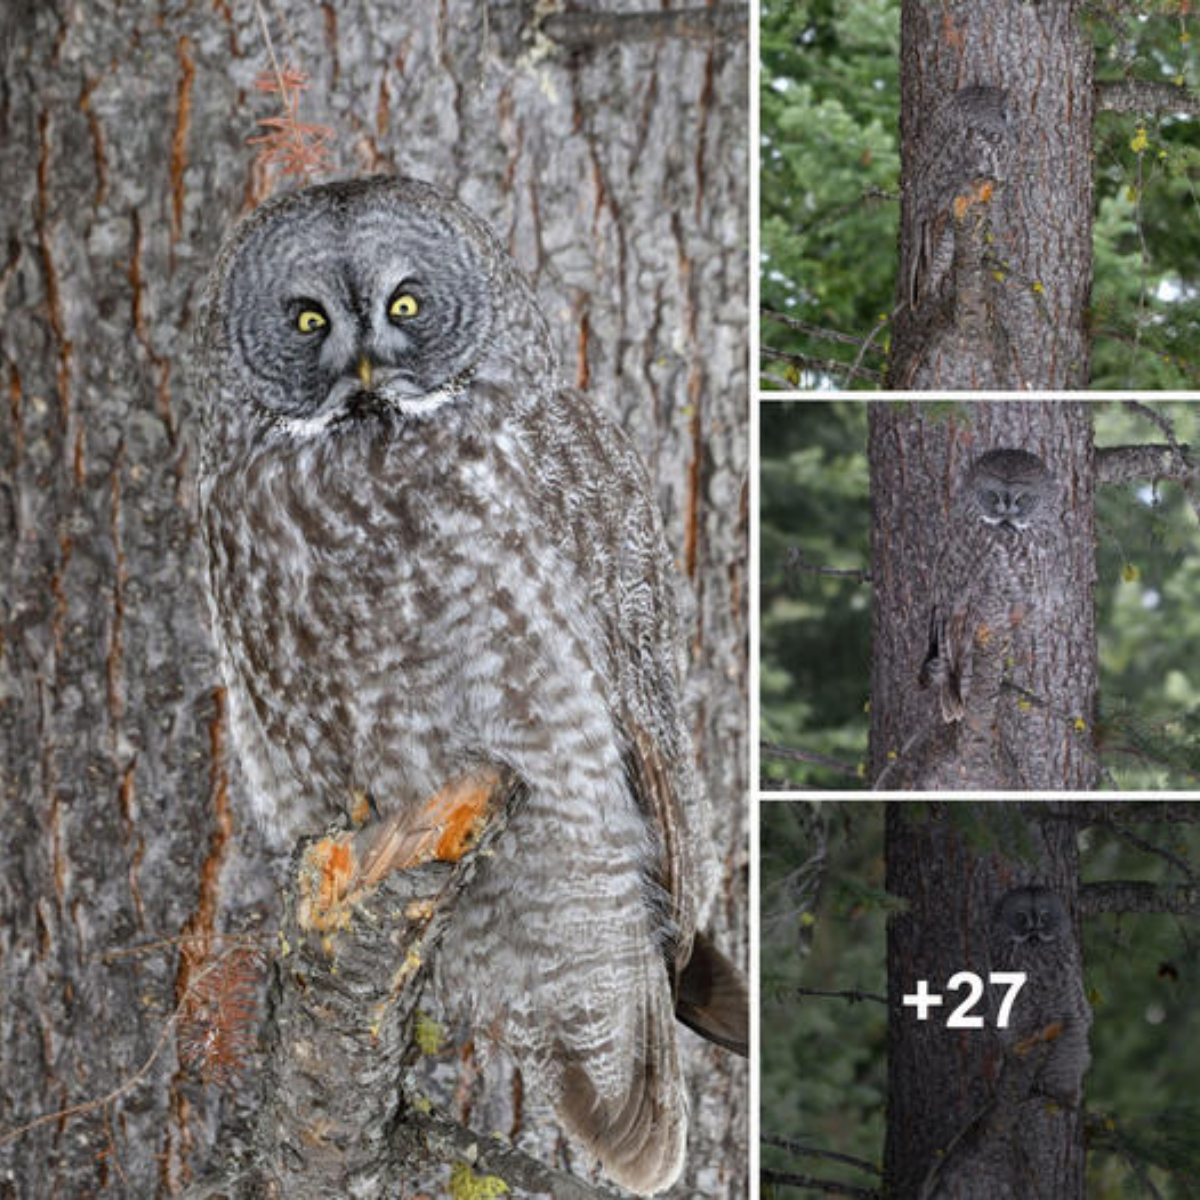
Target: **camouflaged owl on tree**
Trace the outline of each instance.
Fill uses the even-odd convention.
[[[1012,889],[995,904],[988,933],[990,972],[1022,973],[1026,980],[1012,1001],[1004,1028],[998,1027],[1003,995],[1011,984],[989,984],[989,1026],[993,1027],[1002,1052],[988,1098],[970,1120],[936,1156],[920,1189],[918,1200],[1056,1200],[1055,1183],[1032,1174],[1025,1149],[1039,1122],[1058,1119],[1062,1110],[1076,1110],[1082,1103],[1082,1081],[1090,1063],[1088,1037],[1092,1016],[1084,991],[1081,958],[1070,919],[1059,895],[1044,886],[1025,886]]]
[[[676,1039],[676,1016],[725,1045],[742,1048],[746,1017],[742,981],[698,930],[713,889],[706,815],[680,699],[682,660],[669,555],[644,469],[630,444],[594,401],[562,388],[547,326],[528,285],[483,222],[440,190],[412,180],[379,178],[313,187],[263,205],[231,235],[212,274],[201,324],[203,440],[200,493],[213,622],[238,749],[258,823],[281,843],[321,830],[366,793],[382,814],[419,806],[450,780],[488,764],[516,773],[529,796],[460,899],[438,961],[439,986],[452,1003],[465,1005],[477,1029],[494,1033],[616,1182],[642,1195],[668,1188],[683,1166],[688,1116]]]
[[[905,298],[914,310],[936,298],[950,274],[955,254],[956,223],[965,220],[973,207],[988,202],[993,189],[1007,179],[1011,154],[1011,131],[1007,89],[973,84],[955,91],[937,108],[917,138],[907,186],[915,213],[916,245],[909,257]]]
[[[994,704],[1006,665],[1018,665],[1012,653],[1030,606],[1040,592],[1048,565],[1046,529],[1055,516],[1056,485],[1042,459],[1024,450],[1006,448],[988,452],[974,461],[957,495],[935,571],[928,649],[918,677],[921,687],[933,687],[944,722],[960,722],[971,703],[979,710]]]
[[[1087,1040],[1093,1016],[1085,995],[1081,958],[1072,923],[1060,896],[1044,886],[1023,886],[1008,891],[996,905],[988,942],[994,970],[1025,973],[1027,982],[1015,998],[1007,1028],[998,1031],[1008,1059],[1014,1063],[1019,1052],[1032,1066],[1028,1092],[1047,1097],[1063,1107],[1074,1108],[1081,1103],[1083,1078],[1091,1061]]]

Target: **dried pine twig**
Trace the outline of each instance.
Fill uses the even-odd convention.
[[[210,969],[200,975],[189,988],[181,1004],[176,1036],[179,1057],[184,1066],[197,1073],[205,1083],[227,1085],[241,1073],[255,1049],[258,1033],[258,997],[264,966],[262,952],[255,947],[235,945],[209,961]],[[184,947],[184,955],[189,961],[189,972],[205,965],[205,951]]]
[[[254,83],[258,90],[279,94],[284,109],[281,115],[260,119],[257,123],[269,131],[260,137],[248,139],[248,144],[262,147],[258,152],[259,160],[267,165],[278,165],[283,173],[307,177],[328,169],[331,164],[329,148],[334,132],[325,125],[301,122],[298,117],[299,98],[308,85],[308,76],[293,66],[276,67],[260,74]]]

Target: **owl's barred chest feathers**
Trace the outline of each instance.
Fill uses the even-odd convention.
[[[232,644],[240,648],[247,701],[272,745],[289,747],[308,787],[325,793],[330,816],[354,787],[369,790],[384,804],[417,803],[472,755],[504,746],[508,732],[525,749],[538,734],[538,704],[570,710],[595,741],[613,741],[605,717],[620,701],[606,686],[610,653],[605,634],[619,613],[605,611],[607,595],[619,592],[602,548],[589,542],[588,519],[571,479],[536,485],[546,421],[498,416],[483,403],[440,422],[398,427],[382,422],[342,432],[333,440],[276,449],[217,482],[208,531],[231,602],[223,606]],[[549,536],[529,539],[527,510],[512,497],[537,486]],[[565,617],[556,627],[536,622],[533,614],[553,606]]]

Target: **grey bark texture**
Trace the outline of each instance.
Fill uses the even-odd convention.
[[[206,946],[227,930],[276,931],[281,864],[268,861],[245,815],[204,614],[192,504],[193,422],[186,383],[189,327],[204,275],[226,227],[266,189],[245,142],[278,107],[253,84],[270,65],[254,5],[175,3],[155,8],[102,1],[6,6],[0,79],[0,368],[5,396],[0,415],[0,785],[7,825],[0,855],[0,1196],[168,1196],[250,1148],[258,1098],[254,1056],[234,1088],[207,1086],[179,1064],[169,1022],[195,978],[174,944],[131,955],[116,952],[182,935]],[[737,960],[745,951],[746,572],[745,545],[747,249],[746,43],[724,12],[708,37],[694,18],[652,36],[563,47],[539,30],[533,3],[298,4],[266,4],[277,54],[312,76],[299,116],[334,128],[335,175],[398,171],[448,186],[492,223],[534,285],[556,333],[567,376],[627,425],[647,461],[688,586],[694,734],[724,862],[716,938]],[[679,1198],[745,1195],[745,1068],[685,1033],[694,1130]],[[497,1065],[483,1080],[469,1047],[441,1072],[459,1075],[450,1114],[586,1177],[587,1169]],[[110,1095],[111,1101],[6,1137],[31,1118]]]
[[[947,993],[947,1004],[922,1021],[901,1000],[923,979],[939,994],[953,975],[964,970],[986,977],[989,967],[988,935],[995,903],[1011,888],[1033,883],[1051,888],[1065,902],[1078,941],[1078,859],[1073,826],[1052,816],[1063,804],[1062,803],[888,805],[886,829],[887,891],[907,901],[907,909],[888,920],[889,1032],[888,1126],[885,1153],[886,1195],[902,1200],[938,1195],[942,1200],[981,1200],[985,1197],[1028,1197],[1032,1200],[1082,1200],[1084,1193],[1083,1111],[1011,1095],[1022,1078],[1007,1065],[991,1014],[983,1030],[946,1028],[946,1015],[964,993]]]
[[[1086,323],[1092,276],[1092,132],[1094,103],[1092,42],[1083,26],[1081,0],[956,0],[938,5],[906,0],[901,9],[901,93],[902,203],[897,308],[886,385],[894,389],[1064,390],[1085,388],[1089,372],[1090,341]],[[954,262],[945,289],[913,307],[904,294],[921,246],[918,209],[929,205],[915,176],[921,132],[948,97],[972,85],[1007,90],[1010,162],[988,198],[975,196],[955,223]],[[955,194],[971,191],[966,179]],[[937,199],[951,206],[953,195]]]
[[[1098,769],[1093,739],[1097,677],[1095,617],[1094,453],[1091,421],[1084,404],[1064,402],[1008,402],[961,404],[878,403],[872,406],[869,440],[872,506],[873,649],[869,778],[881,790],[1082,790],[1097,787]],[[954,499],[968,465],[984,452],[1001,448],[1023,449],[1039,456],[1057,480],[1061,512],[1048,533],[1051,569],[1046,587],[1030,596],[1019,630],[1023,652],[995,697],[986,722],[943,722],[932,689],[922,690],[916,682],[929,645],[930,605],[941,548],[955,533],[952,522]]]

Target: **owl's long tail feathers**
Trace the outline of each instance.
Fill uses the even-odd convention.
[[[649,965],[639,989],[642,1002],[632,1044],[613,1044],[616,1031],[594,1028],[565,1029],[552,1048],[549,1072],[557,1109],[566,1124],[599,1159],[608,1178],[638,1195],[649,1196],[666,1190],[679,1178],[684,1162],[688,1125],[685,1100],[681,1088],[673,1016],[666,980],[651,979]],[[633,1053],[633,1066],[622,1088],[614,1095],[604,1066],[612,1055],[622,1059]],[[606,1019],[597,1013],[594,1023],[607,1025]],[[607,1040],[607,1045],[594,1043],[598,1034]],[[588,1046],[586,1052],[574,1047]]]
[[[678,979],[675,1012],[676,1017],[695,1032],[710,1041],[744,1057],[748,1055],[748,1031],[749,1003],[746,985],[740,973],[706,936],[698,933],[693,940],[692,952]]]

